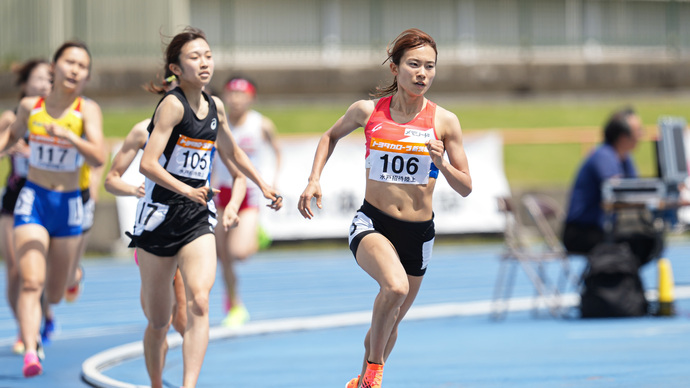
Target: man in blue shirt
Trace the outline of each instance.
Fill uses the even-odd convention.
[[[643,134],[642,122],[637,114],[630,107],[614,113],[609,119],[604,128],[604,142],[592,152],[580,167],[571,192],[570,201],[563,234],[563,242],[567,250],[572,253],[587,254],[599,243],[604,240],[604,212],[602,208],[602,184],[608,179],[616,177],[621,178],[637,178],[637,172],[630,154],[636,147]],[[649,260],[649,255],[653,249],[652,242],[630,241],[633,252],[641,259],[641,264]]]

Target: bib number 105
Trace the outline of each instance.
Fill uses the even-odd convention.
[[[188,168],[206,170],[208,165],[207,152],[204,152],[202,156],[199,152],[187,150],[181,154],[185,157],[183,167]]]

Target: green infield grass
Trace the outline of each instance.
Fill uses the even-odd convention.
[[[459,101],[440,102],[441,106],[455,113],[466,133],[496,129],[505,130],[518,129],[523,130],[548,128],[557,131],[564,131],[564,141],[557,144],[504,144],[505,172],[511,186],[520,188],[563,187],[569,185],[577,168],[588,148],[580,144],[567,142],[569,134],[581,128],[600,128],[609,113],[619,107],[631,105],[638,111],[646,126],[653,126],[660,116],[678,116],[690,118],[690,95],[678,97],[663,96],[659,97],[603,98],[589,98],[555,99],[539,98],[516,100],[499,99],[495,100]],[[279,135],[306,134],[319,134],[325,131],[346,111],[348,104],[336,105],[332,103],[306,104],[257,104],[256,108],[275,122]],[[124,137],[134,124],[151,115],[154,106],[111,109],[102,105],[104,117],[104,133],[110,140]],[[642,142],[634,154],[641,176],[652,176],[656,169],[651,142]],[[0,167],[0,178],[7,175],[8,163],[4,160]],[[110,196],[104,192],[105,199]]]

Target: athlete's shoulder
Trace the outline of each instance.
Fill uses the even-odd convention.
[[[217,96],[213,95],[209,95],[210,99],[215,107],[217,112],[221,112],[224,114],[225,111],[224,104],[221,98]]]
[[[368,117],[373,113],[376,107],[376,100],[365,99],[359,100],[354,102],[348,109],[348,111],[352,111],[354,113]]]
[[[130,131],[126,137],[125,142],[130,143],[133,147],[142,148],[145,144],[148,137],[148,129],[151,119],[147,118],[135,124]]]
[[[19,109],[23,109],[30,112],[30,111],[34,109],[39,102],[43,100],[43,98],[38,96],[33,96],[31,97],[25,97],[21,99],[19,105]]]
[[[434,121],[437,135],[440,139],[445,138],[448,136],[456,138],[462,134],[461,126],[457,115],[450,111],[438,105],[436,107]]]
[[[210,101],[212,101],[216,107],[222,107],[223,105],[223,103],[220,97],[213,95],[209,95]]]
[[[350,106],[351,110],[352,108],[364,111],[372,112],[375,108],[378,101],[379,100],[363,99],[361,100],[356,101]]]
[[[182,101],[183,97],[180,95],[171,91],[162,97],[159,105],[159,109],[164,107],[168,109],[184,110],[185,106],[185,102]]]
[[[351,118],[359,125],[363,127],[365,126],[375,109],[376,105],[373,100],[359,100],[351,104],[347,111],[345,115]]]
[[[436,115],[436,120],[446,124],[452,124],[457,123],[459,126],[459,120],[456,114],[444,108],[439,105],[436,105],[436,110],[435,117]]]
[[[11,110],[5,110],[7,111],[3,111],[0,115],[0,123],[10,123],[15,120],[16,116],[16,114]]]
[[[80,96],[81,102],[80,100],[79,105],[81,105],[81,111],[84,112],[100,112],[101,110],[100,105],[94,100],[90,98],[82,96],[81,98]]]
[[[154,125],[158,125],[165,122],[165,126],[174,126],[180,123],[184,119],[186,111],[185,106],[179,96],[168,92],[161,100],[156,108],[153,118]]]

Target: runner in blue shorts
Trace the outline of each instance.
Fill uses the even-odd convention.
[[[11,147],[28,133],[30,150],[27,180],[19,195],[14,212],[15,229],[14,238],[20,273],[20,289],[17,306],[21,335],[26,348],[23,370],[24,376],[31,377],[42,373],[42,366],[36,352],[41,320],[41,294],[47,303],[56,304],[63,298],[73,262],[78,256],[80,235],[82,230],[83,211],[79,179],[82,164],[87,163],[93,166],[101,166],[105,159],[102,128],[102,115],[98,103],[80,96],[90,76],[91,57],[85,43],[73,41],[64,43],[52,57],[53,87],[46,97],[27,97],[21,100],[15,121],[0,139],[0,151]]]

